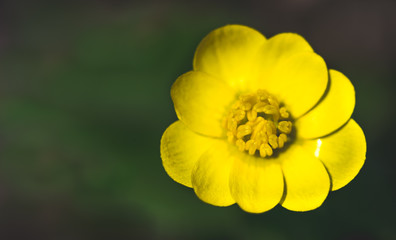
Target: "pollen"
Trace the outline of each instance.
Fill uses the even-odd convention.
[[[278,149],[282,149],[289,140],[288,136],[292,131],[292,122],[288,111],[275,97],[264,90],[259,89],[256,93],[241,95],[237,101],[232,106],[224,122],[224,127],[226,128],[228,141],[236,145],[238,149],[251,155],[256,155],[263,158],[271,156]]]

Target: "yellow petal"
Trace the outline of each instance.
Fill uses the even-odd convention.
[[[209,148],[199,159],[194,168],[192,176],[192,184],[195,192],[201,200],[207,203],[218,206],[228,206],[234,204],[235,202],[231,195],[229,183],[230,171],[233,164],[229,148],[229,144],[225,141],[221,140],[216,140],[216,143]]]
[[[240,207],[247,212],[258,213],[264,212],[269,210],[276,206],[280,201],[282,197],[284,188],[284,184],[282,171],[278,162],[273,159],[265,159],[252,156],[242,152],[236,151],[234,164],[231,173],[230,182],[231,192],[233,197]]]
[[[265,43],[260,51],[260,59],[262,66],[263,74],[271,72],[274,67],[282,60],[284,60],[298,53],[307,52],[313,52],[313,50],[307,41],[301,36],[297,34],[293,33],[282,33],[274,36],[269,39]]]
[[[247,81],[251,79],[250,72],[253,67],[259,67],[255,59],[259,50],[266,40],[262,34],[255,30],[246,26],[236,25],[227,25],[211,32],[201,41],[195,53],[193,64],[195,70],[202,71],[221,79],[236,88],[242,90],[246,88]]]
[[[182,184],[188,187],[192,187],[191,179],[193,167],[199,158],[208,148],[213,143],[213,139],[196,134],[190,130],[180,121],[177,121],[170,125],[164,133],[161,140],[161,147],[160,147],[163,166],[170,177],[177,182]]]
[[[362,130],[356,122],[351,118],[346,125],[338,131],[328,136],[314,140],[308,140],[304,142],[304,146],[309,151],[315,154],[325,165],[330,175],[332,182],[332,191],[340,189],[349,183],[359,172],[365,162],[366,154],[366,142],[364,134]]]
[[[173,85],[171,91],[171,95],[178,118],[188,126],[192,130],[208,136],[220,137],[224,135],[225,131],[222,123],[226,114],[235,98],[235,91],[225,83],[214,78],[204,72],[191,71],[180,76]]]
[[[273,71],[280,62],[285,60],[298,53],[307,52],[313,52],[313,50],[307,41],[301,36],[297,34],[293,33],[282,33],[274,36],[267,40],[260,50],[257,60],[260,66],[258,76],[259,76],[256,80],[258,85],[262,88],[266,80],[272,75]]]
[[[325,92],[328,80],[328,74],[326,65],[323,59],[317,54],[310,52],[305,52],[303,53],[299,53],[281,61],[276,65],[272,73],[262,80],[261,84],[262,88],[277,96],[280,101],[284,103],[294,118],[297,118],[312,108],[319,100],[323,94]]]
[[[295,211],[308,211],[319,207],[323,202],[327,196],[330,189],[330,178],[324,166],[315,156],[297,143],[294,143],[284,152],[280,154],[278,158],[281,162],[282,168],[284,174],[286,186],[284,201],[280,204],[287,209]]]
[[[296,121],[296,127],[298,130],[299,137],[306,138],[314,138],[327,135],[339,128],[348,121],[352,114],[355,104],[355,94],[354,87],[346,76],[335,70],[330,70],[330,78],[328,91],[321,102],[305,115],[300,118]]]
[[[312,48],[309,44],[301,35],[294,33],[280,33],[270,38],[266,43],[264,51],[265,51],[265,55],[271,58],[287,57],[300,52],[313,52]]]

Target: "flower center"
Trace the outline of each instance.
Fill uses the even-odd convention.
[[[240,151],[247,151],[250,155],[254,155],[257,153],[262,157],[271,156],[275,149],[282,149],[288,140],[288,136],[292,130],[292,123],[290,120],[290,115],[285,107],[281,107],[278,101],[275,97],[264,90],[259,90],[255,93],[241,95],[238,101],[233,105],[226,118],[225,123],[225,127],[227,130],[228,141],[234,143]]]

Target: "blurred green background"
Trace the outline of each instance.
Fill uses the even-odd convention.
[[[309,0],[255,1],[102,1],[0,1],[0,239],[282,239],[396,239],[396,201],[394,147],[395,121],[396,3],[391,0],[371,1]],[[341,190],[330,193],[323,206],[314,211],[302,213],[290,212],[279,206],[267,213],[256,215],[245,213],[236,206],[218,208],[201,202],[191,190],[176,183],[167,176],[161,165],[159,146],[162,133],[176,118],[170,96],[170,86],[178,76],[192,68],[192,59],[195,48],[201,39],[213,29],[231,23],[243,24],[256,28],[268,37],[281,32],[296,32],[304,36],[326,61],[329,67],[339,70],[347,75],[355,86],[357,102],[353,116],[362,127],[367,137],[368,148],[366,164],[354,181]]]

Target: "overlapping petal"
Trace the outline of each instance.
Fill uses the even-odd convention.
[[[302,36],[295,33],[281,33],[272,37],[268,40],[263,48],[263,55],[268,59],[268,63],[266,65],[280,60],[284,58],[287,58],[297,53],[306,52],[313,52],[312,48],[309,44]]]
[[[213,140],[195,133],[190,130],[180,121],[177,121],[170,125],[164,133],[161,139],[161,155],[163,166],[170,177],[177,182],[182,184],[188,187],[192,187],[191,178],[193,168],[201,155],[206,151],[213,142]]]
[[[294,211],[309,211],[321,206],[330,191],[340,189],[351,181],[359,172],[365,161],[366,147],[365,137],[360,127],[351,117],[355,104],[354,88],[346,76],[335,70],[328,70],[325,62],[300,35],[291,33],[279,34],[267,40],[262,34],[251,28],[239,25],[228,25],[213,31],[202,40],[195,53],[193,64],[193,70],[179,77],[172,87],[171,94],[177,116],[180,120],[171,125],[165,132],[161,140],[161,156],[165,169],[171,178],[184,185],[193,188],[197,196],[204,202],[218,206],[229,206],[236,202],[245,211],[255,213],[268,211],[279,203],[285,208]],[[296,132],[296,138],[287,142],[285,148],[279,150],[274,141],[272,129],[269,134],[274,153],[271,157],[263,158],[238,151],[236,147],[226,141],[224,121],[233,104],[240,97],[242,112],[251,111],[246,115],[241,115],[235,110],[230,118],[238,116],[238,120],[228,127],[232,133],[228,138],[238,136],[233,131],[241,131],[235,123],[244,124],[246,119],[257,117],[249,102],[252,95],[244,95],[261,89],[265,90],[276,97],[288,110],[295,121],[293,128]],[[248,134],[242,139],[247,142],[253,130],[247,129]],[[268,107],[265,111],[264,118],[271,113]],[[279,146],[285,140],[279,137]],[[238,142],[239,147],[246,142]],[[295,137],[293,132],[288,139]]]
[[[305,113],[313,107],[319,100],[325,91],[328,83],[328,74],[326,65],[323,59],[317,54],[310,52],[303,52],[295,54],[290,57],[279,62],[271,72],[262,76],[261,83],[259,87],[268,91],[278,97],[279,100],[284,103],[294,118],[297,118]]]
[[[304,146],[308,152],[314,153],[324,164],[329,172],[332,182],[332,191],[337,190],[343,187],[351,181],[359,172],[365,162],[366,154],[366,142],[364,134],[362,130],[356,122],[351,118],[346,125],[338,131],[326,137],[314,140],[305,141]]]
[[[297,34],[293,33],[280,33],[268,39],[258,53],[258,61],[260,65],[260,76],[261,76],[258,80],[257,84],[268,78],[276,67],[280,62],[285,61],[292,56],[299,53],[309,52],[313,52],[312,48],[306,40],[301,36]]]
[[[253,68],[259,68],[259,63],[255,60],[259,50],[262,47],[266,40],[264,36],[259,32],[249,27],[238,25],[227,25],[211,32],[201,41],[195,53],[192,69],[205,72],[213,76],[226,82],[230,85],[240,90],[246,89],[249,81],[252,79],[251,74]]]
[[[330,178],[324,166],[315,156],[312,152],[308,152],[301,146],[296,143],[292,145],[284,152],[279,155],[278,159],[281,163],[286,185],[285,197],[281,205],[287,209],[295,211],[308,211],[319,207],[323,203],[329,192],[330,188]]]
[[[330,78],[328,91],[321,102],[313,109],[296,121],[296,127],[298,130],[299,137],[304,138],[315,138],[327,135],[339,128],[350,119],[355,105],[355,94],[354,87],[346,76],[335,70],[330,70]]]
[[[192,176],[192,184],[195,192],[202,201],[218,206],[228,206],[235,203],[230,191],[229,182],[231,168],[233,164],[232,157],[229,144],[225,141],[219,140],[214,140],[216,141],[199,159],[194,168]]]
[[[191,71],[179,77],[173,85],[171,91],[171,96],[174,104],[175,110],[180,120],[186,124],[192,130],[208,136],[219,137],[223,136],[225,133],[222,123],[227,111],[235,98],[235,91],[224,82],[220,81],[205,73],[196,71]]]
[[[236,150],[233,159],[235,159],[230,178],[230,182],[231,192],[233,197],[241,208],[247,212],[258,213],[264,212],[269,210],[276,206],[280,201],[283,195],[284,185],[283,174],[279,163],[273,159],[263,159],[240,152]]]

